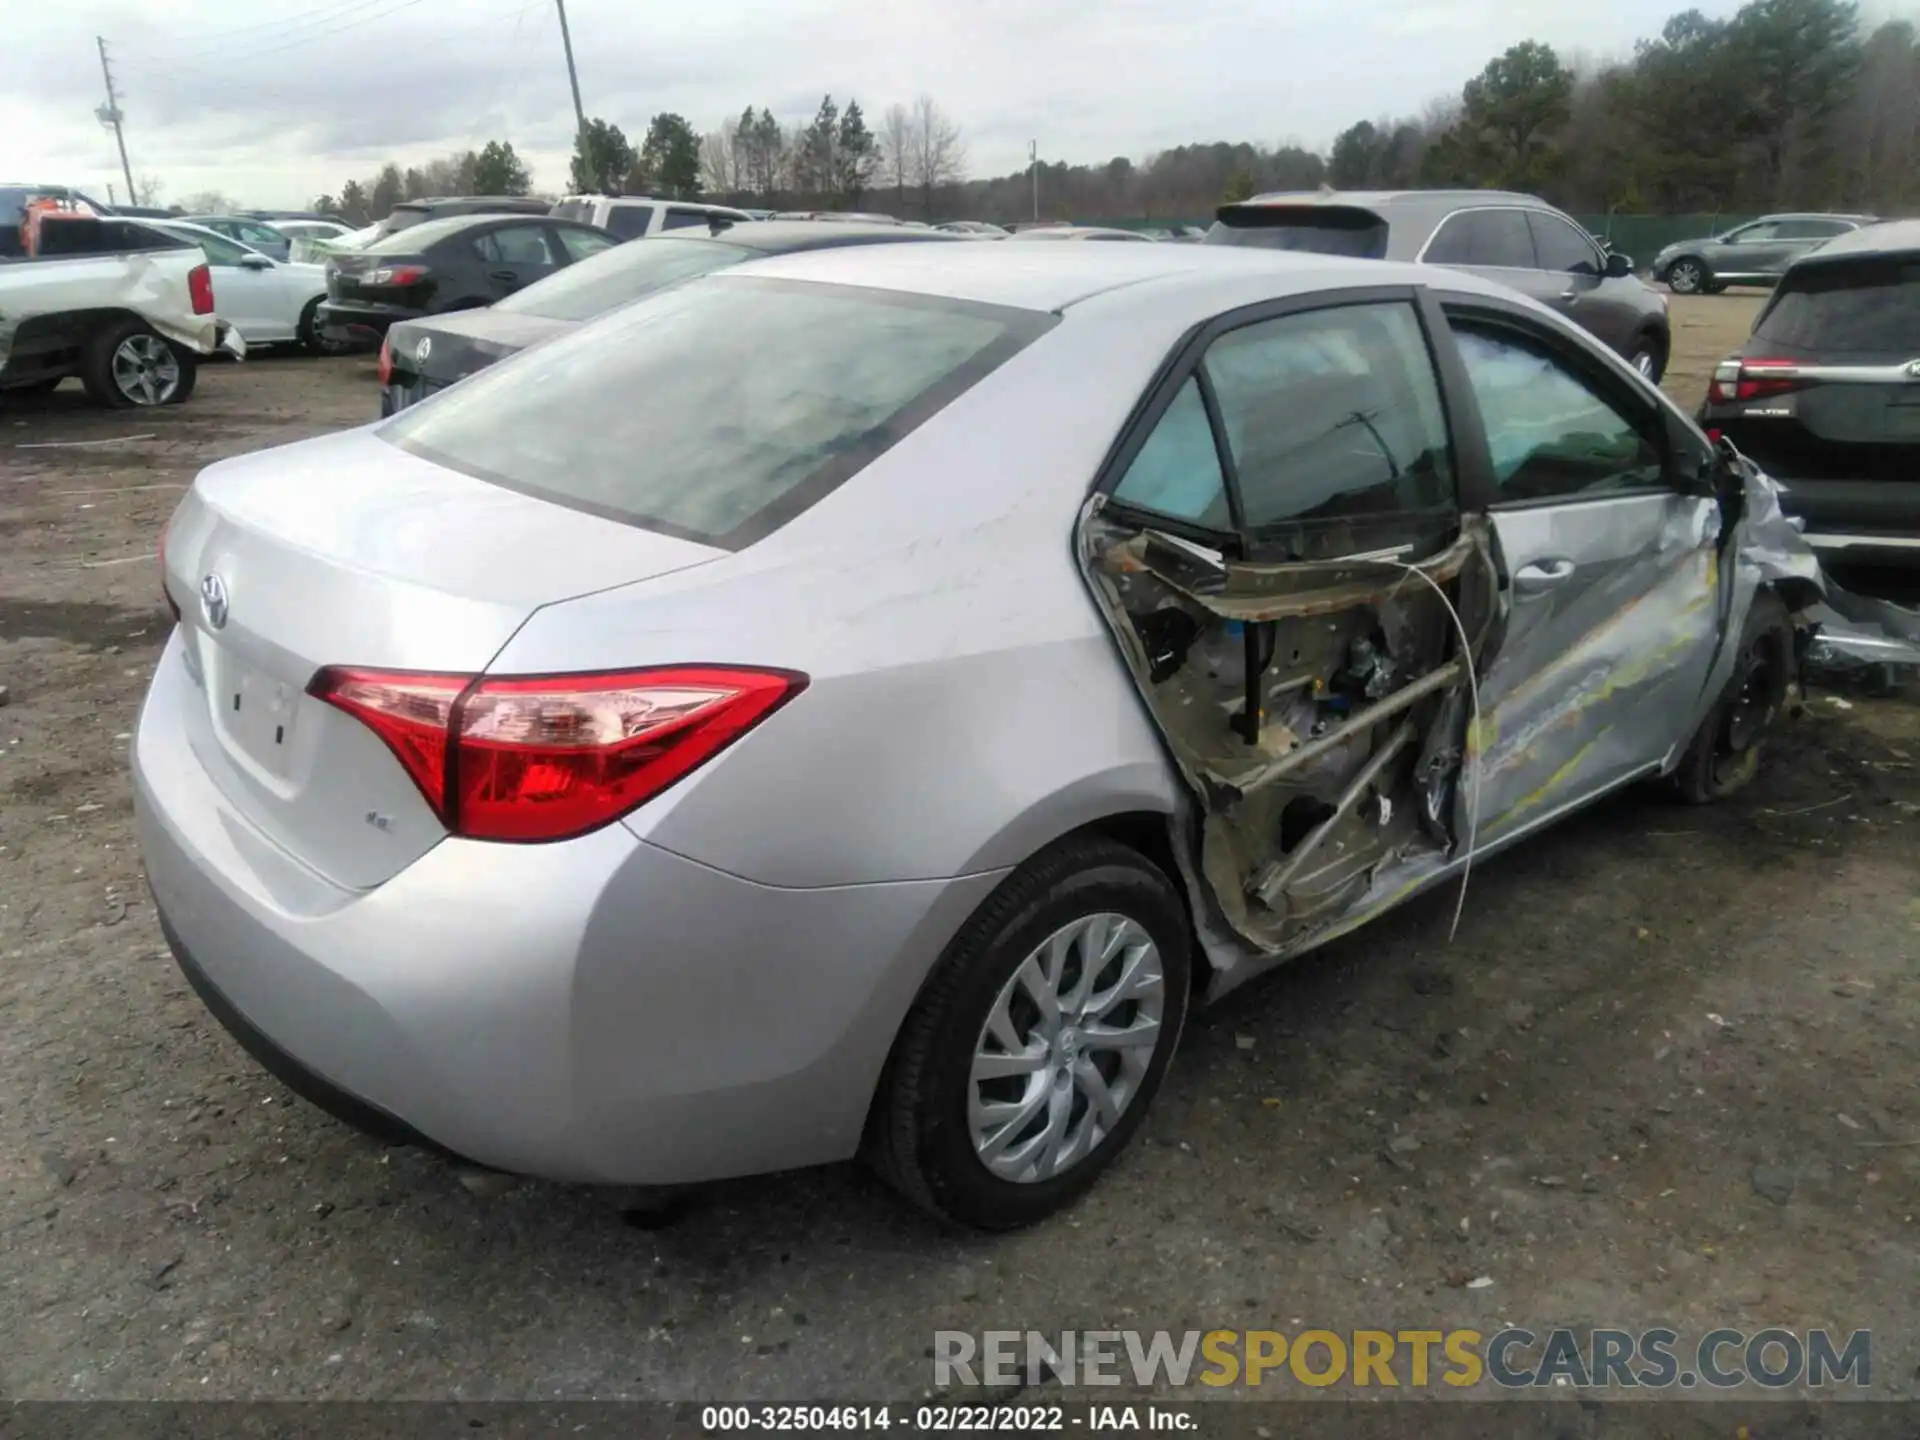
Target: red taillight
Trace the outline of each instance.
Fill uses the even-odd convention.
[[[378,383],[384,387],[390,382],[393,369],[393,360],[390,341],[383,338],[378,357],[377,375]]]
[[[1801,387],[1805,383],[1799,376],[1800,362],[1791,360],[1746,358],[1723,361],[1716,369],[1710,388],[1710,399],[1722,402],[1747,401],[1788,393]]]
[[[361,283],[371,286],[404,286],[416,284],[427,276],[429,268],[419,265],[396,265],[379,267],[366,272],[360,277]]]
[[[188,283],[192,312],[197,315],[212,314],[215,308],[214,291],[210,267],[205,263],[192,268],[188,276]]]
[[[449,829],[469,839],[543,841],[570,838],[609,823],[673,784],[726,747],[804,687],[807,678],[792,672],[708,666],[689,666],[613,673],[535,677],[476,677],[330,667],[315,676],[308,693],[360,719],[388,745]]]

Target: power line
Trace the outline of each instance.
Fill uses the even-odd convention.
[[[187,59],[220,54],[223,47],[221,43],[239,36],[249,37],[241,43],[249,44],[266,37],[254,32],[268,31],[275,38],[308,29],[384,2],[381,0],[349,0],[348,4],[327,6],[275,20],[259,21],[228,29],[187,36],[175,43],[162,45],[153,53],[160,57]]]
[[[383,20],[424,2],[424,0],[400,0],[388,8],[359,18],[260,48],[237,51],[221,50],[207,53],[217,55],[223,64],[253,59],[304,46],[324,37],[341,33]],[[156,62],[156,68],[135,67],[150,78],[178,70],[192,70],[192,66],[182,61]],[[364,9],[371,5],[389,4],[389,0],[361,0],[358,9]],[[223,83],[232,80],[229,74],[221,77]],[[197,71],[204,75],[212,72]]]

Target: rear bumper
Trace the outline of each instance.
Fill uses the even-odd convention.
[[[390,1139],[419,1140],[493,1168],[570,1181],[665,1185],[822,1163],[853,1155],[894,1034],[939,951],[1001,876],[799,890],[761,886],[679,857],[616,824],[561,845],[492,845],[449,838],[373,890],[347,891],[306,868],[234,809],[200,763],[181,717],[202,697],[186,674],[177,637],[166,648],[139,722],[132,761],[139,840],[155,902],[181,966],[219,1020],[290,1087],[355,1125]]]
[[[377,344],[383,339],[391,326],[407,319],[417,318],[418,312],[399,308],[327,299],[321,302],[316,312],[316,318],[323,337],[331,341],[358,344]]]
[[[1857,564],[1920,567],[1920,480],[1810,480],[1775,477],[1782,491],[1781,510],[1804,523],[1803,536],[1825,564]],[[1915,456],[1916,476],[1920,478],[1920,455]]]

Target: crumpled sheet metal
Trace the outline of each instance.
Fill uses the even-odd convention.
[[[1920,613],[1879,599],[1856,595],[1836,585],[1822,570],[1816,552],[1808,545],[1794,521],[1782,512],[1778,485],[1743,457],[1749,509],[1740,552],[1761,582],[1776,584],[1785,579],[1812,583],[1824,599],[1804,612],[1817,629],[1805,658],[1810,669],[1845,670],[1874,665],[1920,666]]]
[[[223,348],[223,323],[213,314],[193,314],[184,276],[189,268],[205,261],[196,251],[170,250],[13,262],[0,265],[0,368],[4,367],[20,324],[43,316],[78,310],[123,309],[136,313],[164,338],[204,356]]]

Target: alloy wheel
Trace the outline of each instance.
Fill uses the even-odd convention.
[[[167,343],[157,335],[143,333],[127,337],[114,351],[111,368],[115,386],[126,399],[137,406],[154,406],[166,403],[180,386],[182,373],[179,361]]]
[[[1704,277],[1700,267],[1693,261],[1683,261],[1674,265],[1668,275],[1668,286],[1674,293],[1689,294],[1697,293],[1701,288]]]
[[[1108,912],[1082,917],[1060,928],[1026,957],[996,996],[976,1042],[968,1092],[968,1119],[976,1155],[995,1177],[1020,1184],[1054,1179],[1087,1159],[1112,1132],[1141,1089],[1165,1033],[1166,981],[1159,951],[1145,928],[1125,916]]]

